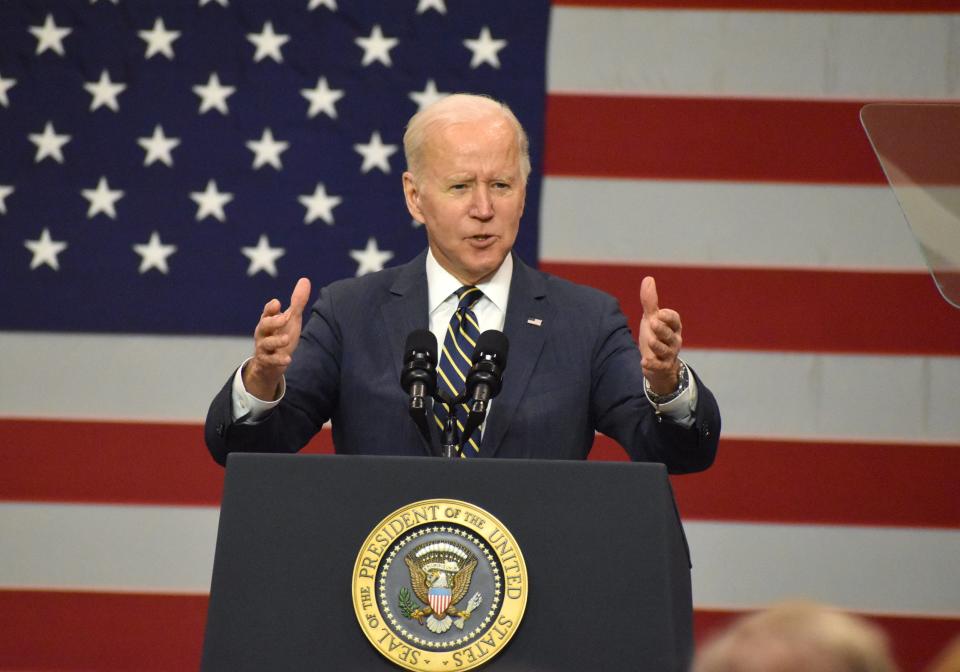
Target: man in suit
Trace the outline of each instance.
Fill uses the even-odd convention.
[[[425,226],[429,248],[408,264],[327,286],[321,292],[301,335],[302,314],[310,294],[310,281],[301,277],[285,311],[277,299],[267,302],[255,331],[254,355],[243,363],[213,401],[206,422],[206,441],[213,457],[222,465],[231,451],[297,452],[330,419],[336,451],[353,454],[429,455],[431,449],[405,411],[408,396],[399,383],[405,337],[411,330],[429,328],[443,344],[461,319],[476,323],[477,330],[502,329],[510,342],[509,366],[478,440],[464,449],[467,456],[575,459],[586,458],[597,430],[617,439],[633,460],[664,462],[672,472],[698,471],[713,463],[720,431],[719,410],[711,393],[679,357],[682,324],[676,311],[659,308],[654,278],[645,277],[640,289],[644,312],[639,328],[639,349],[615,300],[607,294],[532,270],[511,252],[523,210],[530,166],[526,134],[509,108],[489,98],[460,94],[435,103],[412,117],[403,141],[409,169],[402,176],[408,212]],[[478,300],[468,308],[458,305],[458,294],[468,288]]]

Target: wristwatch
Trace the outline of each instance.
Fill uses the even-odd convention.
[[[648,381],[644,378],[644,390],[648,400],[655,406],[655,410],[659,415],[659,406],[667,403],[679,397],[689,386],[689,372],[687,367],[682,360],[679,361],[678,382],[677,389],[667,394],[662,395],[654,393],[651,389]]]

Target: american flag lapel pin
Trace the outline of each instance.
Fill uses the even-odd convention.
[[[532,317],[527,319],[527,323],[534,326],[538,327],[542,326],[542,322],[543,322],[541,318],[534,318]]]

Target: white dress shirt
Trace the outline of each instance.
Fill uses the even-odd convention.
[[[428,287],[428,306],[430,318],[430,330],[437,339],[438,348],[442,348],[447,331],[447,327],[459,303],[455,292],[464,285],[441,266],[436,260],[431,251],[427,251],[426,272]],[[513,258],[509,254],[494,275],[489,279],[475,286],[484,294],[474,305],[472,309],[477,319],[480,332],[491,330],[503,331],[513,268]]]

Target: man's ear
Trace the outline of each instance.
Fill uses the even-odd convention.
[[[420,207],[420,192],[412,173],[405,171],[402,177],[405,200],[408,210],[413,219],[421,223],[425,222],[424,216]]]

